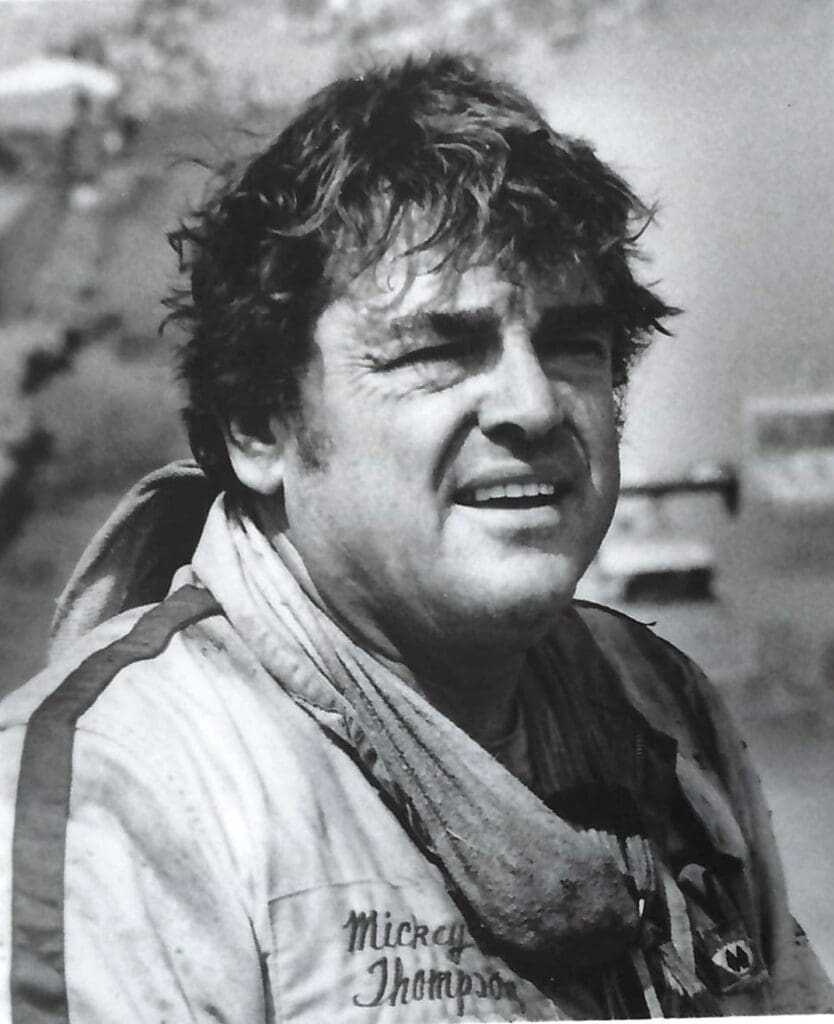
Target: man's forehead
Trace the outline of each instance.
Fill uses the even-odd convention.
[[[540,307],[602,303],[603,292],[588,261],[577,255],[565,255],[559,260],[542,259],[535,267],[513,256],[511,247],[499,245],[496,239],[453,241],[427,246],[425,241],[443,232],[443,211],[409,206],[395,219],[396,227],[387,236],[382,254],[369,261],[369,245],[347,237],[342,252],[331,255],[327,272],[334,298],[357,302],[371,315],[386,317],[421,311],[468,308],[478,297],[492,304],[525,301]],[[379,201],[370,205],[371,237],[383,238],[391,213],[387,203]]]
[[[433,248],[410,253],[394,250],[343,283],[339,293],[342,300],[358,307],[375,319],[393,319],[428,311],[449,312],[463,310],[490,309],[500,316],[532,316],[558,306],[599,305],[603,304],[603,293],[591,268],[581,260],[569,260],[549,269],[534,269],[489,257],[474,259],[461,266],[446,253]]]

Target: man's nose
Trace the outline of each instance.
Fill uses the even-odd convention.
[[[537,440],[548,434],[564,420],[563,400],[559,393],[559,384],[550,378],[527,332],[516,331],[506,334],[502,339],[499,356],[486,377],[486,389],[480,406],[480,425],[483,432],[497,440]]]

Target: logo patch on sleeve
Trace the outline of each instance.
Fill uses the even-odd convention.
[[[713,965],[739,978],[745,977],[751,973],[754,963],[754,956],[749,944],[746,940],[738,939],[725,944],[715,951],[711,958]]]

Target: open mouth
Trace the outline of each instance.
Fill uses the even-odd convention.
[[[568,485],[549,482],[531,482],[520,484],[501,484],[484,487],[468,488],[459,491],[455,496],[456,503],[470,507],[488,509],[531,509],[552,506],[562,499],[567,492]]]

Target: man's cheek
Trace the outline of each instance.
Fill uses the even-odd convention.
[[[332,457],[335,446],[331,436],[320,424],[303,421],[299,426],[296,433],[296,449],[299,462],[302,468],[309,472],[322,472],[327,469]]]

